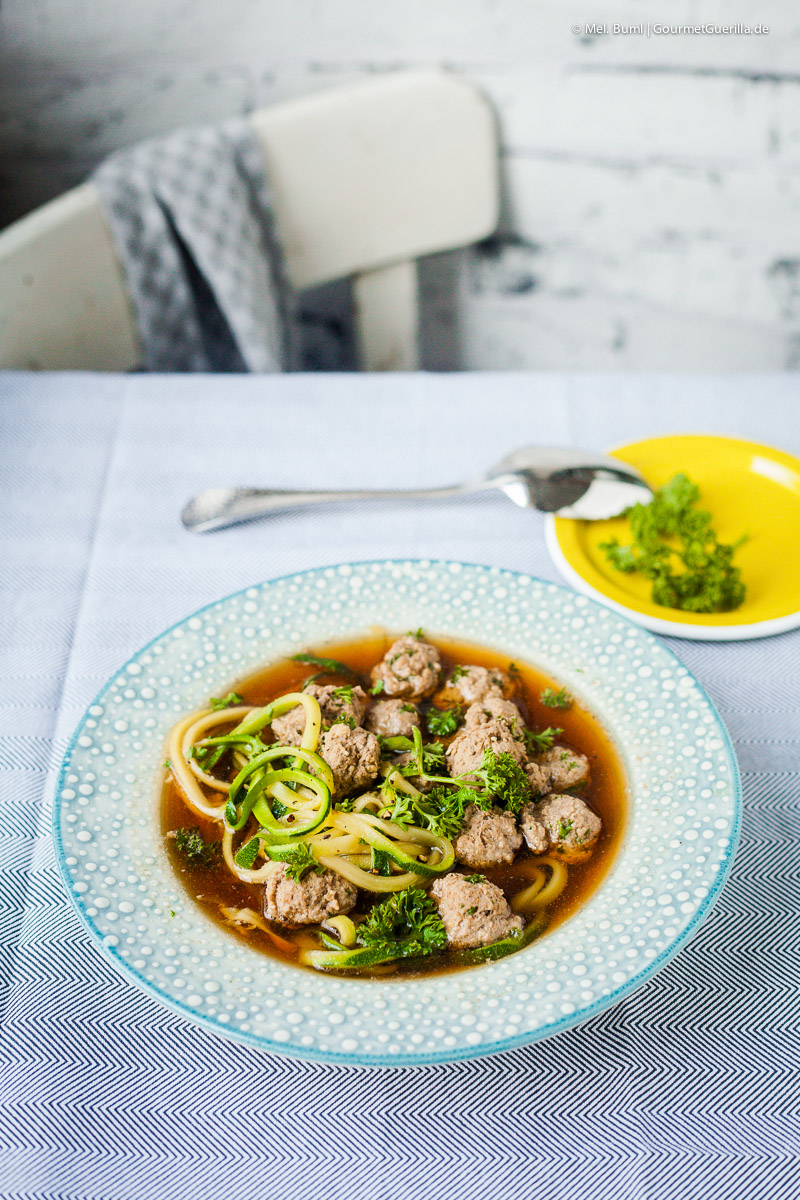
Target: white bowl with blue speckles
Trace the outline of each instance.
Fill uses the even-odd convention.
[[[707,695],[687,669],[653,636],[594,601],[558,586],[512,571],[451,562],[386,561],[321,568],[263,583],[214,603],[162,634],[123,666],[88,709],[68,748],[55,792],[54,835],[58,862],[70,898],[98,947],[135,984],[192,1022],[260,1048],[304,1058],[374,1066],[421,1064],[482,1056],[545,1038],[599,1013],[648,979],[678,952],[708,913],[729,872],[738,838],[741,798],[737,765],[727,733]],[[390,630],[416,627],[486,645],[538,666],[563,683],[599,718],[620,752],[631,787],[631,811],[622,845],[602,884],[573,916],[524,950],[500,961],[455,974],[377,981],[316,975],[263,955],[213,923],[187,896],[168,861],[160,828],[159,805],[165,738],[176,719],[271,661],[314,645],[355,636],[379,622]]]

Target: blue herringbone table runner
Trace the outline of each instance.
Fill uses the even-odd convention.
[[[536,441],[602,447],[661,432],[722,432],[772,443],[800,455],[798,384],[793,377],[473,376],[204,377],[0,376],[0,476],[3,500],[0,773],[2,777],[2,1023],[0,1031],[0,1196],[20,1200],[186,1200],[251,1195],[290,1200],[401,1200],[415,1196],[488,1200],[666,1200],[673,1197],[775,1200],[800,1192],[798,899],[800,887],[800,633],[741,644],[670,643],[716,701],[736,744],[744,776],[745,826],[733,873],[714,911],[688,948],[639,991],[590,1023],[534,1047],[475,1062],[382,1072],[299,1063],[228,1043],[164,1010],[114,973],[77,924],[57,877],[48,833],[51,777],[80,714],[107,677],[139,646],[192,609],[251,582],[322,563],[390,556],[461,557],[556,578],[543,544],[541,517],[489,496],[464,503],[324,510],[201,538],[183,533],[177,514],[190,493],[216,483],[329,486],[423,485],[473,475],[518,445]]]

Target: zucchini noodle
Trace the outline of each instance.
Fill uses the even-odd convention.
[[[388,768],[382,768],[382,774],[385,770],[385,776],[386,782],[396,790],[418,798],[424,794],[412,784],[409,781],[396,767],[389,766]]]
[[[327,919],[322,923],[324,929],[332,928],[338,936],[341,945],[347,948],[353,947],[356,942],[356,927],[353,921],[346,915],[341,914]]]
[[[224,860],[228,868],[235,877],[246,883],[263,883],[269,876],[272,862],[268,859],[264,866],[256,870],[249,869],[239,866],[235,861],[233,845],[234,832],[225,826],[222,837],[222,849]]]
[[[563,891],[568,881],[568,870],[562,862],[547,856],[524,861],[524,867],[531,872],[532,880],[529,886],[516,893],[510,903],[511,911],[527,916],[550,905]],[[545,874],[541,867],[550,868],[550,878],[545,883]]]
[[[176,725],[170,734],[167,750],[173,776],[190,808],[198,814],[219,821],[224,818],[225,802],[215,806],[203,792],[189,767],[187,756],[192,743],[189,739],[190,733],[202,718],[208,715],[206,709],[192,714]],[[214,778],[210,785],[220,792],[226,792],[229,786]]]
[[[413,826],[408,828],[365,814],[350,814],[336,813],[337,825],[346,831],[359,834],[365,842],[388,855],[391,860],[406,873],[427,877],[443,875],[454,865],[455,855],[452,843],[448,839]],[[421,843],[429,852],[427,858],[413,851],[417,850],[416,843]]]
[[[270,928],[264,918],[254,910],[250,908],[236,908],[220,905],[220,910],[227,923],[248,928],[256,928],[267,934],[276,946],[284,952],[293,955],[297,953],[298,947],[290,941],[283,938]]]
[[[382,798],[373,793],[367,793],[353,801],[353,813],[361,813],[368,809],[376,813],[380,812],[385,806]]]
[[[410,873],[405,873],[389,876],[375,875],[351,863],[345,857],[320,855],[318,861],[322,866],[335,872],[359,888],[371,892],[395,892],[418,886],[423,882],[423,877]]]
[[[300,745],[305,750],[316,750],[321,736],[322,722],[321,710],[318,701],[310,693],[297,692],[286,694],[261,709],[251,710],[251,715],[233,732],[240,735],[256,733],[276,718],[284,715],[299,704],[303,706],[305,713],[305,726]]]
[[[222,724],[229,719],[235,719],[253,711],[245,706],[222,710],[206,710],[199,715],[199,719],[193,721],[185,731],[180,743],[180,752],[177,757],[181,763],[185,762],[197,779],[218,791],[229,791],[230,784],[205,772],[190,752],[206,731]],[[173,764],[176,758],[172,758]]]

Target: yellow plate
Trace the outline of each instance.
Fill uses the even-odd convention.
[[[559,570],[572,585],[653,631],[691,639],[728,640],[760,637],[800,627],[800,460],[781,451],[739,439],[698,435],[678,435],[638,441],[609,452],[639,469],[653,489],[662,485],[678,472],[685,472],[701,489],[701,506],[711,512],[720,541],[731,542],[746,534],[748,539],[735,555],[747,590],[745,602],[733,613],[697,614],[657,606],[650,598],[650,582],[637,574],[628,575],[612,570],[598,544],[615,535],[623,544],[630,541],[629,525],[624,518],[592,523],[550,518],[547,529],[547,545]]]

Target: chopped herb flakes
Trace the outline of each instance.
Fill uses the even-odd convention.
[[[548,686],[544,690],[539,697],[542,704],[549,708],[565,710],[571,707],[573,699],[565,687],[555,690]]]
[[[435,736],[448,736],[456,731],[462,716],[462,709],[459,704],[452,708],[444,710],[431,709],[428,714],[426,720],[428,731]]]
[[[334,719],[333,724],[342,724],[353,730],[356,728],[356,722],[354,717],[350,716],[343,712]]]
[[[471,883],[475,884],[479,884],[485,882],[486,878],[483,874],[472,874],[470,875],[466,875],[463,877],[465,881]]]
[[[370,690],[370,695],[377,696],[384,692],[385,688],[385,684],[382,679],[378,679]]]
[[[462,665],[456,665],[453,669],[448,681],[449,683],[454,684],[461,678],[468,674],[468,669]]]
[[[206,843],[203,838],[198,827],[177,829],[174,835],[174,843],[177,850],[184,858],[188,866],[195,867],[209,867],[216,863],[221,851],[221,842]]]
[[[621,545],[616,537],[599,545],[613,568],[627,574],[639,572],[652,582],[651,597],[657,605],[697,613],[727,612],[738,608],[745,600],[746,588],[742,582],[740,569],[733,565],[733,556],[745,538],[729,544],[720,542],[712,526],[712,514],[696,507],[700,497],[699,487],[681,472],[656,492],[649,505],[637,504],[627,512],[633,539],[631,545]]]

